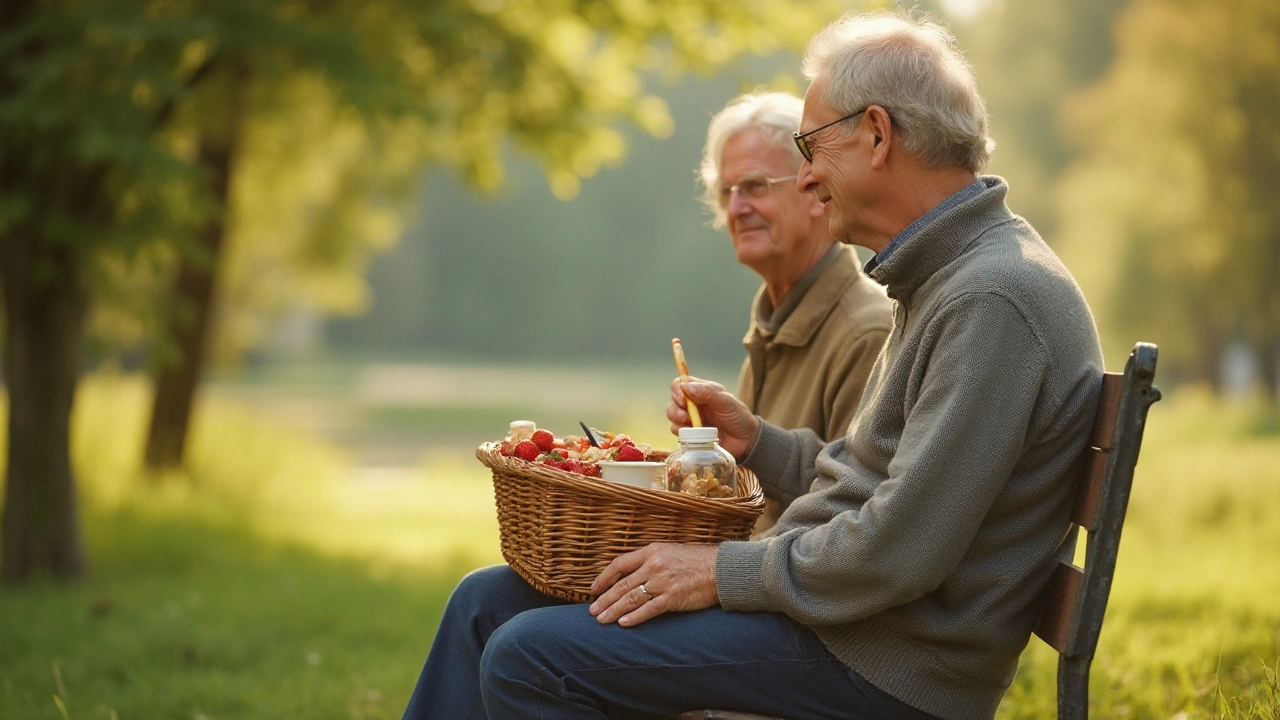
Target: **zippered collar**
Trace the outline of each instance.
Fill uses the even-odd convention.
[[[890,297],[901,302],[909,302],[914,292],[939,270],[958,258],[974,240],[989,228],[1015,218],[1004,203],[1008,188],[1004,180],[997,176],[981,176],[978,180],[986,186],[982,191],[930,220],[925,216],[926,222],[912,233],[897,240],[898,246],[885,260],[870,270],[869,277],[885,286]]]

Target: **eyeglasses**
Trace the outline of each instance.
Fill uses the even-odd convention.
[[[758,198],[765,197],[771,190],[774,184],[797,179],[798,175],[794,175],[772,178],[759,175],[747,176],[734,185],[721,188],[718,195],[719,204],[721,208],[727,207],[735,191],[746,197]]]
[[[803,133],[797,132],[793,133],[793,138],[802,155],[806,161],[812,162],[813,159],[812,152],[809,146],[807,138],[815,133],[866,112],[870,105],[812,130]]]

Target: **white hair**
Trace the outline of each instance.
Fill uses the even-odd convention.
[[[726,213],[719,203],[721,184],[722,155],[725,144],[735,135],[749,129],[758,129],[770,145],[784,151],[792,168],[798,171],[803,159],[792,138],[792,133],[799,128],[803,109],[803,101],[794,95],[778,92],[755,91],[735,98],[710,120],[699,170],[700,179],[703,187],[702,200],[713,215],[713,227],[720,228],[726,224]]]
[[[951,32],[940,24],[908,12],[898,14],[878,13],[844,16],[811,38],[803,60],[803,73],[811,81],[821,74],[827,82],[821,99],[843,115],[874,103],[885,108],[902,136],[905,149],[928,167],[963,167],[977,174],[985,167],[996,144],[988,135],[988,118],[985,104],[978,92],[973,70],[958,48]]]

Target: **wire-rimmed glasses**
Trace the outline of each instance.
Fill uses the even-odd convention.
[[[763,175],[753,174],[740,179],[738,183],[720,189],[718,195],[718,201],[721,208],[726,208],[735,192],[744,197],[761,198],[769,194],[775,184],[799,178],[796,174],[780,177],[768,177]]]

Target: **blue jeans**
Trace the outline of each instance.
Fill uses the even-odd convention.
[[[687,710],[710,708],[756,712],[800,720],[826,718],[918,719],[932,717],[877,689],[834,657],[809,629],[780,613],[729,613],[717,607],[695,612],[664,614],[633,628],[599,624],[583,604],[566,603],[538,593],[505,565],[477,570],[463,579],[450,598],[430,652],[403,718],[407,720],[444,720],[518,718],[667,718]]]

